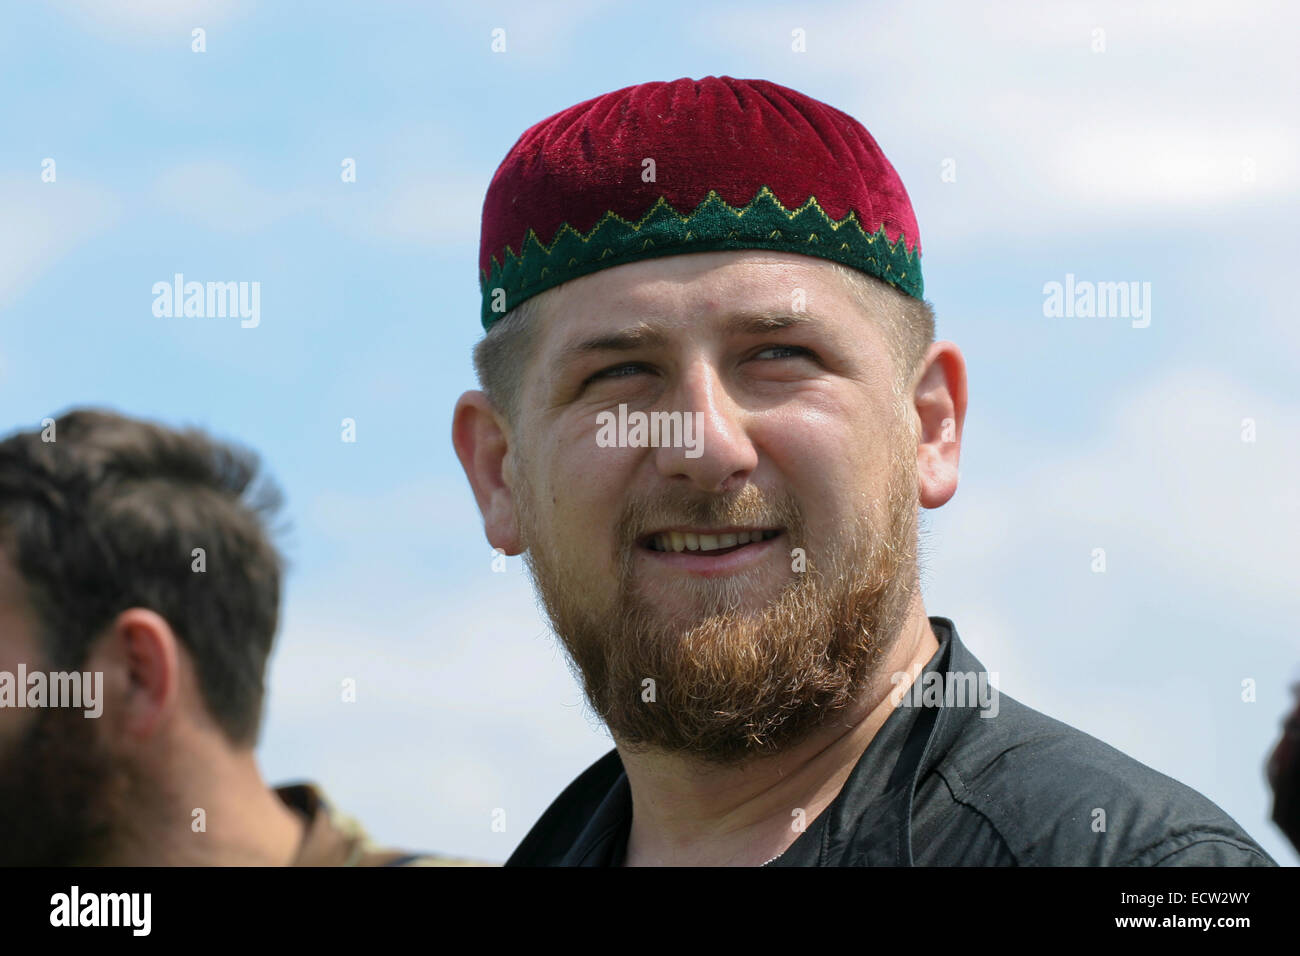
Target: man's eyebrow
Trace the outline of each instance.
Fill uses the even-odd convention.
[[[588,354],[610,351],[629,351],[634,349],[661,347],[668,343],[668,335],[659,327],[644,322],[634,326],[581,340],[563,348],[556,357],[556,365],[562,365]],[[780,312],[746,312],[731,315],[724,327],[724,332],[729,335],[756,334],[768,333],[813,321],[809,315]]]
[[[659,328],[646,323],[641,323],[615,332],[605,333],[578,341],[563,348],[556,357],[557,364],[566,364],[573,360],[592,353],[610,351],[628,351],[633,349],[663,346],[667,341],[667,335]]]

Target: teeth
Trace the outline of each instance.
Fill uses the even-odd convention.
[[[708,551],[728,548],[733,546],[768,540],[776,536],[780,532],[774,531],[728,533],[717,535],[699,534],[673,531],[654,535],[651,541],[653,549],[664,552],[699,551]]]

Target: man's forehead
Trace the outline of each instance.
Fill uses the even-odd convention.
[[[852,293],[831,264],[811,257],[759,251],[743,251],[669,256],[606,269],[561,286],[545,296],[542,350],[554,358],[580,350],[604,333],[640,334],[645,345],[654,345],[681,330],[708,326],[721,333],[763,332],[796,325],[833,322],[846,317],[844,307],[853,303]]]

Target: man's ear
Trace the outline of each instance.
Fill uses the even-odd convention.
[[[167,621],[155,612],[142,608],[131,608],[119,614],[95,646],[87,666],[104,674],[106,703],[105,709],[116,731],[128,739],[139,742],[150,738],[175,717],[179,707],[180,653],[179,642]]]
[[[452,439],[458,457],[470,483],[478,506],[484,518],[486,536],[491,545],[509,555],[518,555],[522,550],[512,493],[504,474],[505,460],[509,449],[507,432],[485,393],[473,389],[464,393],[457,402],[453,418]]]
[[[914,393],[915,408],[922,426],[917,449],[917,474],[920,506],[929,509],[940,507],[951,499],[957,488],[961,436],[967,404],[967,381],[964,359],[958,347],[948,340],[932,343],[927,353]]]

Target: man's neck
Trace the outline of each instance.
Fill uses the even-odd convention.
[[[785,851],[803,831],[791,825],[797,818],[811,823],[835,798],[870,743],[894,709],[890,698],[906,689],[910,682],[891,683],[891,675],[906,671],[914,680],[939,647],[918,595],[872,689],[855,706],[793,748],[737,768],[718,769],[690,759],[662,753],[620,753],[632,792],[633,816],[624,865],[699,866],[703,865],[760,866]]]
[[[189,762],[175,770],[169,785],[155,791],[159,799],[148,801],[149,811],[142,806],[133,813],[136,822],[123,832],[106,865],[288,866],[296,859],[305,830],[305,821],[263,782],[251,752],[225,753],[209,759]]]

